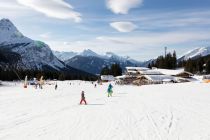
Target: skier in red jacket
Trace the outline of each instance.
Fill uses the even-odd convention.
[[[85,99],[85,95],[83,90],[81,94],[81,99],[80,104],[81,106],[82,102],[84,102],[86,106],[87,104],[87,103]]]

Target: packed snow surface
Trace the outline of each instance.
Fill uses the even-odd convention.
[[[174,84],[152,85],[136,87],[137,86],[118,86],[114,85],[113,96],[108,98],[106,92],[108,84],[98,85],[95,89],[93,83],[78,81],[66,81],[62,82],[58,82],[58,88],[55,92],[54,85],[45,85],[42,90],[30,86],[25,90],[21,84],[8,83],[0,87],[0,139],[3,140],[210,140],[210,84],[195,82],[197,83]],[[81,90],[84,90],[88,105],[79,105]]]

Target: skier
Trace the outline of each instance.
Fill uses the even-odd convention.
[[[112,96],[113,90],[112,91],[113,86],[110,84],[112,83],[110,83],[107,90],[108,93],[108,97]]]
[[[56,90],[57,90],[57,86],[58,87],[56,82],[55,89]]]
[[[95,89],[97,86],[97,84],[95,84]]]
[[[86,106],[87,104],[87,103],[85,99],[85,95],[83,90],[81,94],[81,99],[80,104],[81,106],[82,102],[84,102]]]

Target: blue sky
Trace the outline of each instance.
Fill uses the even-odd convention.
[[[145,60],[156,57],[162,54],[165,46],[172,51],[176,49],[178,56],[193,48],[210,46],[210,0],[125,0],[44,0],[0,0],[0,18],[9,18],[24,35],[36,40],[40,40],[46,42],[53,50],[64,51],[74,51],[79,52],[85,49],[90,49],[101,54],[110,51],[123,56],[129,56],[138,60]]]

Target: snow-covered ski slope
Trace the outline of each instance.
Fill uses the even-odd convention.
[[[93,84],[77,81],[69,83],[69,80],[64,82],[58,82],[58,90],[54,91],[54,86],[50,85],[43,86],[43,90],[31,88],[23,89],[21,85],[13,85],[11,82],[9,86],[0,86],[0,139],[3,140],[210,140],[210,84],[200,83],[171,84],[143,86],[139,87],[131,86],[114,86],[113,92],[113,97],[108,98],[106,92],[108,84],[99,85],[95,89]],[[83,89],[85,93],[88,105],[78,105],[80,98],[80,94]]]

